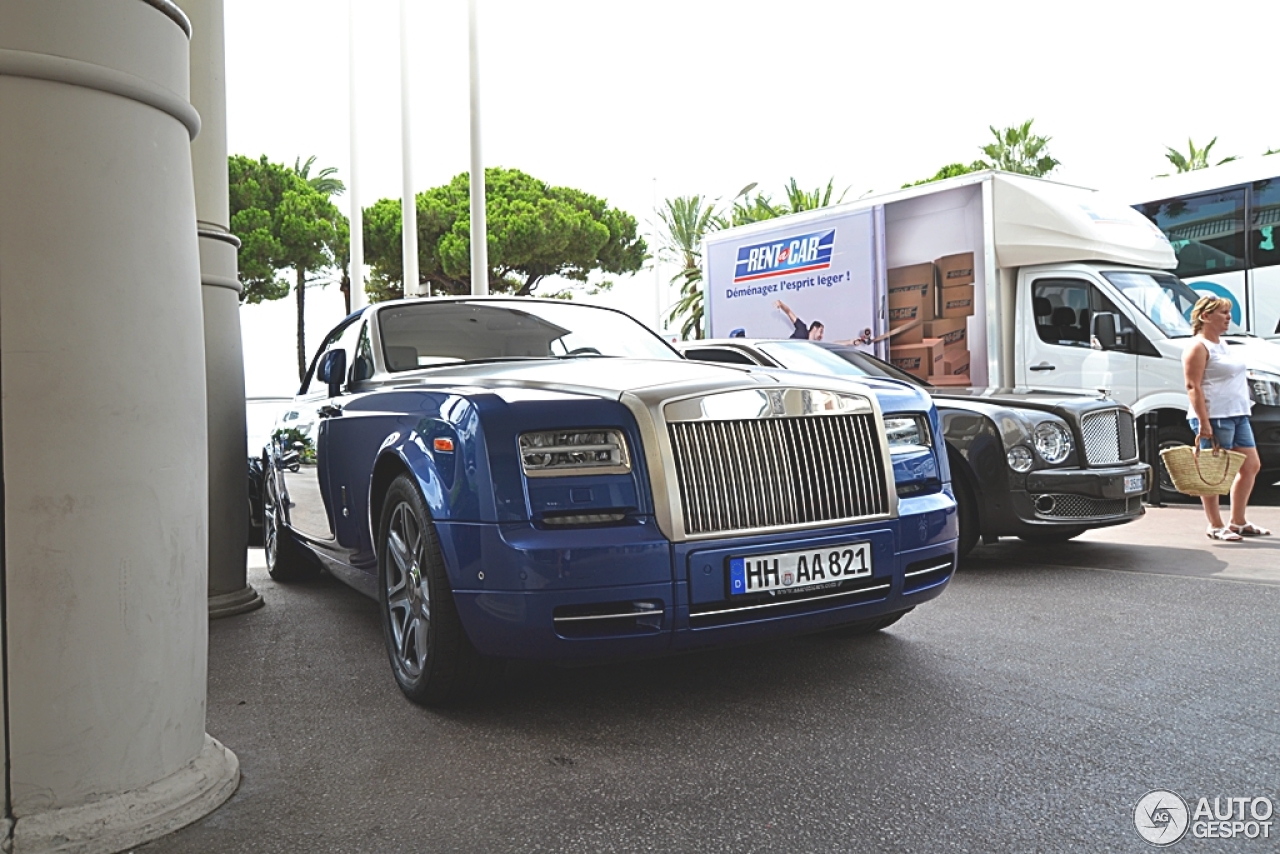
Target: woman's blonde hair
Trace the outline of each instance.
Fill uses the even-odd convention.
[[[1226,297],[1212,296],[1202,296],[1195,304],[1191,312],[1190,317],[1193,333],[1197,335],[1201,333],[1204,323],[1203,316],[1218,310],[1225,305],[1229,310],[1233,305],[1232,300]]]

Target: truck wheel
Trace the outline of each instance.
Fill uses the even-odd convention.
[[[1161,501],[1168,503],[1183,503],[1192,500],[1189,496],[1180,493],[1174,488],[1172,480],[1161,459],[1147,462],[1155,469],[1157,487],[1160,491]],[[1193,445],[1195,438],[1187,424],[1160,427],[1157,434],[1159,450],[1181,445]]]
[[[386,647],[395,678],[402,692],[413,702],[428,706],[445,704],[463,698],[475,687],[487,665],[467,638],[454,601],[437,536],[428,511],[415,482],[403,473],[390,484],[383,506],[378,534],[378,569],[380,609]]]
[[[262,536],[265,560],[269,574],[274,580],[284,583],[312,580],[319,575],[320,567],[313,555],[297,543],[292,533],[284,523],[281,510],[281,501],[276,489],[274,475],[267,471],[263,491],[263,527]]]
[[[913,609],[908,608],[902,611],[881,616],[853,622],[829,631],[828,634],[838,637],[855,637],[874,633],[884,629],[894,624]]]

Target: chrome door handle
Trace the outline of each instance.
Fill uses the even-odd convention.
[[[1056,366],[1045,363],[1041,363],[1043,364],[1028,367],[1030,371],[1049,371],[1056,370]]]

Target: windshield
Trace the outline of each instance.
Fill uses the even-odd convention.
[[[1173,275],[1135,272],[1105,272],[1104,276],[1134,305],[1145,314],[1170,338],[1189,337],[1193,334],[1190,319],[1191,310],[1202,295]],[[1229,335],[1246,334],[1233,322],[1228,330]]]
[[[679,354],[645,326],[622,312],[567,302],[514,299],[489,300],[449,300],[409,302],[382,307],[378,316],[385,361],[391,371],[465,362],[524,359],[619,357],[651,359],[680,359]]]
[[[759,350],[786,369],[810,373],[827,374],[852,377],[886,377],[898,379],[901,373],[896,369],[858,351],[846,348],[832,348],[813,342],[802,340],[780,340],[763,342],[757,345]],[[920,383],[916,380],[908,377],[915,385]]]

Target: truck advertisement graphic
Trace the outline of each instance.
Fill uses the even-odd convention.
[[[828,341],[857,341],[871,349],[870,341],[884,327],[880,297],[882,276],[877,274],[878,242],[877,211],[863,210],[835,216],[827,212],[816,222],[802,215],[735,229],[731,240],[708,240],[705,248],[709,336],[763,338],[818,337]]]

